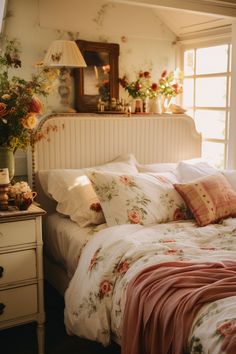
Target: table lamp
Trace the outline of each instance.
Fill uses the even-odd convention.
[[[44,65],[48,67],[54,67],[60,69],[59,82],[58,90],[60,97],[60,106],[57,110],[57,112],[71,113],[76,111],[70,106],[71,85],[70,68],[87,67],[86,63],[77,45],[74,41],[68,40],[54,40],[48,50],[43,61]]]

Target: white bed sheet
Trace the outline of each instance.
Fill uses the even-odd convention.
[[[77,267],[78,262],[82,249],[89,239],[91,239],[95,233],[107,227],[105,223],[97,226],[93,226],[81,228],[76,223],[72,221],[68,218],[58,213],[53,213],[45,218],[43,230],[44,250],[48,256],[52,258],[55,262],[62,266],[66,271],[70,280],[73,275]]]

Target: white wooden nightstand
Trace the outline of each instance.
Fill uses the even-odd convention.
[[[18,325],[36,321],[38,324],[37,328],[38,344],[38,354],[45,354],[44,341],[45,333],[44,329],[45,317],[44,307],[43,284],[42,231],[42,215],[46,212],[32,204],[29,209],[25,211],[8,211],[0,212],[0,330]]]

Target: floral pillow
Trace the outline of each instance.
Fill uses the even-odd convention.
[[[118,224],[127,224],[125,223],[147,225],[147,224],[167,222],[169,221],[188,218],[188,212],[185,203],[180,195],[176,191],[170,179],[163,174],[137,174],[133,175],[123,174],[117,174],[106,172],[94,171],[87,174],[100,201],[108,226],[112,226]]]
[[[204,226],[208,224],[217,222],[221,220],[230,216],[236,216],[236,192],[232,188],[232,187],[225,177],[221,174],[217,174],[200,178],[190,183],[178,184],[173,184],[176,189],[184,199],[189,208],[193,214],[199,226]]]

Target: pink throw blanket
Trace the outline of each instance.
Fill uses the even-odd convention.
[[[129,284],[127,291],[127,296],[123,322],[122,345],[122,354],[183,354],[186,350],[187,342],[192,323],[195,316],[199,310],[205,303],[236,295],[236,262],[230,261],[223,262],[209,262],[201,263],[179,262],[168,262],[152,266],[147,268],[136,276]],[[226,337],[223,343],[222,350],[225,349],[228,354],[236,353],[236,334],[229,338]]]

